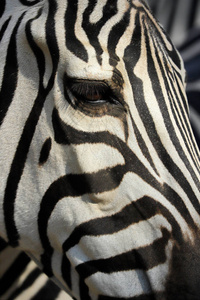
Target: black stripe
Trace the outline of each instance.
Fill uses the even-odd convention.
[[[43,145],[40,153],[39,162],[40,165],[44,164],[47,160],[49,156],[51,148],[51,144],[52,144],[51,138],[50,138],[46,139],[46,140]]]
[[[130,7],[129,9],[124,15],[120,22],[115,25],[111,30],[108,40],[108,47],[107,45],[109,55],[110,57],[109,64],[115,67],[117,64],[119,60],[119,58],[116,54],[115,49],[116,51],[116,47],[120,39],[124,33],[126,29],[129,25],[130,19]]]
[[[49,12],[46,24],[45,33],[46,31],[46,39],[47,43],[51,56],[53,64],[53,70],[47,86],[47,90],[51,91],[50,90],[52,87],[54,83],[55,73],[56,73],[59,59],[59,50],[56,33],[55,24],[55,17],[57,10],[57,2],[56,0],[53,0],[49,1]]]
[[[89,289],[87,285],[85,284],[84,279],[80,277],[79,283],[80,299],[83,300],[92,300],[89,294]]]
[[[88,55],[86,50],[83,44],[76,38],[75,31],[75,25],[77,18],[78,4],[78,0],[74,0],[72,1],[68,1],[67,6],[67,8],[65,16],[65,32],[66,46],[75,56],[80,58],[81,59],[86,62],[88,61]]]
[[[11,19],[11,17],[9,17],[4,23],[1,28],[0,33],[0,41],[1,41],[7,28],[9,23]]]
[[[1,18],[5,10],[6,2],[6,0],[1,0],[0,11],[0,18]]]

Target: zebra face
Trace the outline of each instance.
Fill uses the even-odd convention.
[[[182,264],[188,253],[192,253],[198,265],[199,200],[199,164],[198,151],[189,125],[183,63],[170,41],[153,17],[143,1],[118,0],[114,1],[59,0],[37,1],[19,0],[14,4],[6,0],[1,12],[1,104],[1,125],[0,134],[3,141],[0,149],[2,173],[1,178],[1,207],[0,218],[1,236],[13,246],[17,246],[30,255],[37,264],[65,290],[78,299],[135,299],[141,295],[155,296],[159,299],[178,295],[180,288],[185,287],[183,293],[197,293],[199,285],[191,280],[198,275],[199,270],[187,273],[191,260]],[[181,285],[176,269],[181,268]]]

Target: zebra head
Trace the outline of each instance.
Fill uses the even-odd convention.
[[[12,245],[24,251],[63,289],[77,299],[148,299],[173,299],[179,295],[183,297],[198,297],[200,272],[199,245],[200,210],[199,153],[191,131],[188,115],[188,106],[185,94],[185,72],[181,58],[166,35],[152,15],[144,1],[132,0],[3,0],[1,9],[0,50],[1,56],[0,127],[1,186],[0,235]]]

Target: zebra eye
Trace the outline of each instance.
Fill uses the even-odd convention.
[[[89,93],[84,96],[85,100],[89,102],[96,102],[103,101],[103,97],[102,94],[101,94],[97,92],[96,92],[92,94]],[[83,97],[82,95],[81,97]]]
[[[100,93],[97,91],[95,92],[91,92],[93,93],[88,92],[84,94],[85,93],[81,93],[73,92],[73,94],[79,102],[80,101],[81,101],[87,104],[95,105],[100,104],[104,104],[108,102],[110,102],[110,96],[104,93]]]
[[[98,81],[78,80],[77,80],[70,81],[67,84],[71,94],[75,97],[77,101],[81,101],[82,103],[94,105],[98,105],[102,104],[111,103],[113,104],[117,102],[117,100],[114,100],[114,97],[110,88],[107,84],[108,83]]]
[[[120,116],[127,111],[126,105],[120,92],[114,85],[112,87],[112,81],[110,84],[106,81],[91,80],[85,79],[69,78],[65,73],[63,82],[64,84],[64,94],[65,98],[70,105],[75,109],[80,111],[87,115],[94,116],[98,117],[107,114],[116,116]]]

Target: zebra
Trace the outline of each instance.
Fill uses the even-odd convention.
[[[191,129],[188,106],[185,90],[185,71],[182,59],[168,37],[153,16],[144,0],[18,0],[14,1],[3,0],[0,12],[1,89],[0,94],[0,130],[1,184],[0,235],[6,245],[30,257],[44,273],[73,298],[82,300],[135,299],[198,299],[200,271],[199,252],[200,200],[199,151]]]

